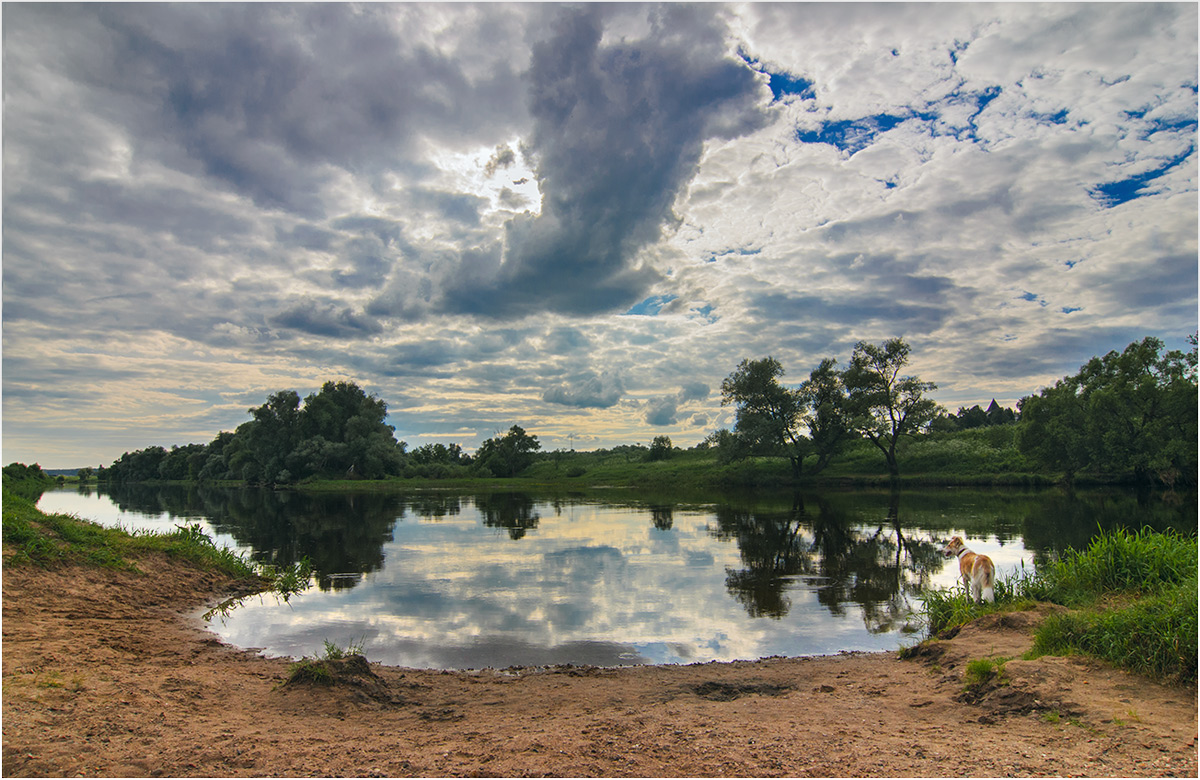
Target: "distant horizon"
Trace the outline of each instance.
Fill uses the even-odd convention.
[[[826,356],[847,363],[856,342],[903,337],[911,347],[910,372],[939,385],[932,397],[951,412],[995,399],[1006,408],[1106,353],[1152,335],[1177,350],[1197,328],[1197,5],[1172,3],[410,4],[15,4],[4,5],[3,462],[110,464],[128,450],[209,442],[278,390],[313,393],[326,381],[351,381],[386,401],[398,441],[478,445],[518,423],[549,449],[594,450],[667,436],[684,448],[733,423],[733,408],[720,405],[720,383],[742,360],[775,356],[795,386]]]
[[[635,446],[639,444],[649,447],[649,439],[647,442],[637,441],[632,441],[592,447],[586,449],[568,446],[549,449],[543,445],[539,452],[553,452],[560,449],[567,451],[585,452],[592,452],[603,449],[610,449],[621,446]],[[58,472],[67,472],[74,473],[83,468],[102,466],[107,467],[120,458],[119,454],[111,460],[101,463],[72,467],[57,466],[53,467],[48,467],[36,461],[24,462],[26,466],[37,463],[45,473]],[[124,452],[130,452],[156,446],[162,446],[168,450],[177,446],[185,446],[189,444],[209,444],[220,432],[218,432],[205,441],[193,441],[169,445],[149,443]],[[411,452],[416,447],[438,443],[447,445],[460,443],[448,439],[444,440],[432,440],[415,445],[397,434],[396,438],[397,442],[405,442],[408,446],[407,451]],[[947,408],[946,413],[953,415],[961,408],[970,409],[977,405],[985,411],[994,399],[989,399],[986,405],[982,403],[965,405],[953,409]],[[672,440],[672,446],[682,449],[690,449],[703,442],[704,437],[687,445]],[[477,447],[464,447],[463,451],[474,457]],[[1003,408],[1011,408],[1015,409],[1015,405],[1006,405],[996,401]],[[530,435],[539,436],[535,431],[527,431]],[[499,435],[505,431],[497,431]]]

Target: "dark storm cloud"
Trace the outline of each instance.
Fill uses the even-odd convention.
[[[1198,287],[1196,255],[1177,254],[1156,257],[1132,266],[1130,274],[1117,283],[1105,285],[1110,295],[1117,300],[1122,307],[1137,309],[1178,309],[1180,314],[1186,311],[1195,312]]]
[[[306,300],[270,318],[270,324],[275,327],[300,331],[307,334],[337,338],[362,338],[382,332],[382,327],[375,319],[355,312],[348,308],[332,302],[319,304]]]
[[[502,59],[490,63],[486,76],[468,77],[454,51],[437,51],[401,38],[390,18],[392,6],[327,4],[102,4],[6,9],[12,20],[57,31],[45,37],[65,44],[57,63],[66,75],[92,87],[90,110],[129,131],[141,142],[137,153],[154,155],[175,169],[199,171],[262,206],[313,216],[324,214],[325,194],[337,168],[374,174],[404,169],[415,138],[433,132],[443,141],[471,137],[484,116],[490,128],[503,127],[524,114],[515,75]],[[465,36],[497,11],[479,5],[457,18]]]
[[[824,326],[835,326],[840,333],[849,322],[858,331],[883,327],[911,334],[929,333],[942,326],[955,311],[968,304],[977,293],[973,290],[956,285],[952,279],[920,271],[924,258],[916,257],[903,258],[892,255],[855,255],[845,254],[824,259],[825,263],[854,277],[859,282],[850,290],[822,293],[764,291],[752,295],[750,306],[755,315],[781,324],[790,323],[809,333]]]
[[[530,144],[543,196],[541,214],[515,218],[506,225],[504,264],[493,273],[468,275],[462,282],[451,283],[446,305],[451,311],[505,317],[543,310],[582,315],[607,311],[639,301],[658,273],[637,264],[637,252],[661,237],[664,226],[672,220],[671,205],[678,191],[693,177],[706,138],[733,138],[760,126],[765,119],[757,104],[763,95],[761,81],[742,61],[727,56],[718,15],[706,7],[666,6],[650,11],[650,34],[642,40],[603,42],[606,14],[625,12],[598,6],[561,8],[552,23],[553,35],[535,45],[527,79],[534,132]]]

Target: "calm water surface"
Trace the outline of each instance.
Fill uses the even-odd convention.
[[[508,492],[457,495],[447,493],[310,495],[270,490],[125,486],[103,491],[67,489],[44,493],[38,507],[133,530],[171,531],[177,524],[201,523],[218,545],[236,548],[260,561],[286,565],[307,555],[318,575],[309,589],[285,604],[271,596],[253,597],[210,627],[227,642],[281,656],[318,655],[327,640],[342,646],[360,642],[371,661],[424,668],[473,668],[562,663],[609,665],[692,662],[894,649],[919,635],[919,593],[923,587],[955,585],[955,562],[942,559],[939,547],[953,534],[963,535],[972,549],[991,555],[1002,575],[1052,557],[1068,546],[1084,546],[1098,527],[1172,527],[1195,533],[1196,497],[1167,502],[1116,492],[1069,496],[1061,492],[947,491],[897,494],[866,491],[683,500],[536,495]]]

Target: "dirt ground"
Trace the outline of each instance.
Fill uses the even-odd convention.
[[[140,564],[146,575],[67,567],[54,571],[10,567],[3,572],[3,776],[1197,776],[1197,689],[1166,687],[1098,663],[1053,657],[1005,664],[1007,682],[973,697],[963,693],[965,661],[986,656],[1020,657],[1042,613],[1022,613],[979,621],[909,661],[893,653],[618,669],[572,667],[448,673],[347,662],[334,686],[284,684],[290,662],[224,646],[194,619],[196,609],[230,587],[218,577],[155,557]]]

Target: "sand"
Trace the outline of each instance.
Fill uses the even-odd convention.
[[[3,775],[14,776],[1197,776],[1197,688],[1161,685],[1095,661],[1054,657],[1022,662],[1033,628],[1049,608],[979,620],[908,661],[892,653],[632,668],[564,667],[448,672],[385,667],[355,659],[343,664],[333,685],[285,683],[291,663],[223,645],[196,618],[197,610],[236,586],[220,576],[157,556],[140,561],[141,574],[71,566],[50,570],[6,567],[3,574]],[[964,692],[963,673],[968,659],[1008,656],[1003,683],[972,694]]]

